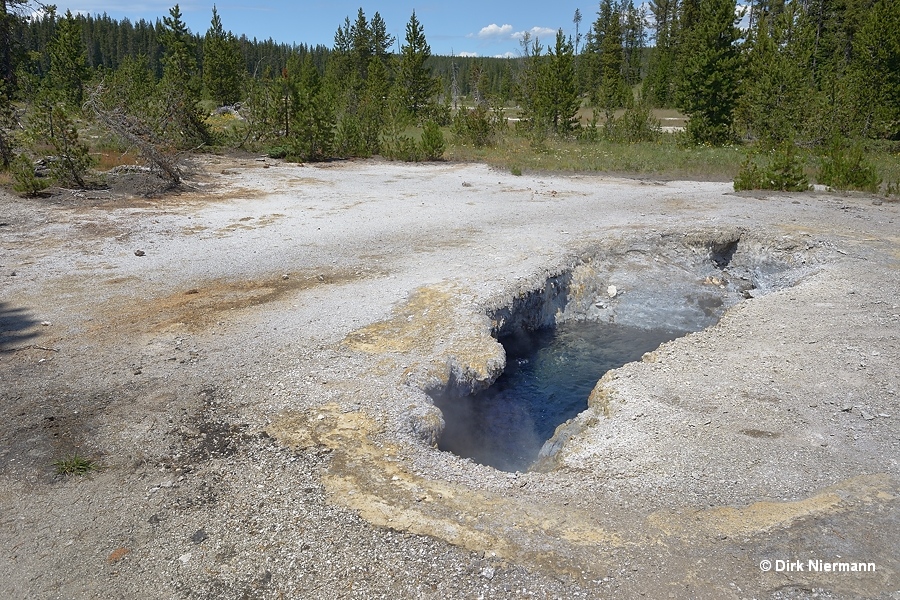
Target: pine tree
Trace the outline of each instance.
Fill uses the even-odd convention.
[[[679,42],[679,52],[681,56],[679,84],[677,91],[678,106],[689,116],[687,131],[691,139],[697,143],[724,144],[734,139],[733,122],[735,109],[739,95],[740,57],[736,44],[741,32],[736,26],[735,0],[702,0],[694,13],[692,9],[683,13],[688,28],[683,31],[683,38]]]
[[[387,70],[382,60],[376,56],[371,59],[365,88],[355,117],[358,125],[358,140],[357,145],[352,154],[365,156],[380,153],[381,136],[385,123],[385,115],[387,100],[390,90]]]
[[[29,121],[29,133],[38,148],[49,148],[52,154],[50,162],[50,171],[52,179],[59,185],[76,185],[81,188],[85,187],[84,177],[94,162],[86,145],[80,141],[77,129],[68,114],[64,103],[57,101],[51,94],[46,94],[36,100]]]
[[[876,0],[807,0],[803,5],[798,31],[807,48],[809,59],[804,68],[812,79],[816,93],[805,99],[805,110],[808,114],[808,135],[817,142],[824,143],[836,135],[843,136],[857,135],[864,124],[860,121],[861,108],[858,93],[861,89],[859,80],[854,77],[853,61],[855,53],[854,40],[867,15],[875,14],[870,8],[877,4]]]
[[[575,27],[574,46],[576,80],[578,84],[579,93],[586,90],[579,67],[579,47],[582,40],[582,35],[580,31],[580,27],[583,17],[579,8],[576,8],[573,18],[573,23]]]
[[[428,161],[440,160],[446,148],[445,140],[442,132],[439,126],[433,121],[429,120],[424,123],[421,139],[421,158]]]
[[[335,150],[339,156],[369,156],[379,152],[385,120],[385,109],[390,88],[392,56],[390,50],[395,40],[387,31],[386,23],[377,11],[369,22],[360,8],[354,23],[347,17],[336,33],[333,58],[328,62],[323,86],[329,90],[329,95],[333,104],[337,126]]]
[[[176,157],[164,150],[169,141],[159,136],[160,128],[154,126],[155,120],[165,105],[158,97],[158,88],[149,65],[149,61],[144,55],[133,58],[125,56],[118,70],[110,74],[93,87],[87,95],[86,106],[103,126],[127,142],[129,146],[137,148],[141,155],[157,173],[176,186],[181,182],[181,174]]]
[[[37,176],[35,172],[35,166],[32,160],[26,154],[20,154],[10,163],[10,169],[13,179],[13,189],[18,192],[26,196],[34,196],[51,185],[47,178]]]
[[[13,107],[12,100],[7,91],[7,83],[0,77],[0,170],[5,170],[9,168],[13,160],[17,143],[16,138],[18,123],[16,112]]]
[[[538,102],[536,112],[539,123],[546,126],[556,134],[565,134],[571,132],[577,122],[575,118],[580,102],[574,68],[574,52],[572,42],[565,37],[562,29],[558,29],[554,47],[549,49],[546,60],[541,65]]]
[[[644,7],[636,8],[632,0],[628,0],[628,4],[625,8],[625,22],[623,30],[623,75],[627,85],[635,85],[641,81],[643,55],[646,44],[646,38],[645,25],[646,15]]]
[[[425,63],[431,55],[430,46],[427,42],[421,25],[414,10],[406,27],[405,44],[401,46],[401,52],[398,73],[397,83],[401,96],[402,103],[406,110],[416,118],[420,118],[431,104],[438,89],[438,80],[434,78]]]
[[[87,147],[79,138],[77,129],[70,113],[80,112],[83,93],[83,80],[87,75],[83,46],[81,42],[81,28],[75,21],[70,11],[58,22],[53,37],[47,44],[49,66],[46,77],[37,83],[35,92],[30,99],[30,113],[28,117],[27,135],[37,153],[49,152],[50,175],[57,184],[84,187],[84,177],[93,162]]]
[[[280,135],[282,122],[279,118],[280,99],[277,93],[276,84],[270,75],[266,74],[261,77],[250,78],[247,83],[247,101],[243,111],[248,127],[245,142],[266,142],[274,140]]]
[[[597,18],[593,24],[585,50],[589,58],[588,63],[591,73],[590,80],[591,99],[594,105],[603,107],[609,115],[616,109],[630,104],[631,94],[623,75],[624,67],[623,34],[619,6],[611,0],[601,0]]]
[[[632,100],[631,93],[624,74],[627,70],[625,59],[623,34],[619,8],[614,6],[607,22],[607,29],[600,45],[600,85],[597,98],[598,102],[609,113],[615,108],[630,106]]]
[[[582,14],[579,8],[576,8],[573,18],[573,23],[575,26],[576,33],[574,39],[574,52],[577,57],[578,51],[580,42],[582,37],[580,31],[580,25],[582,21]]]
[[[686,42],[688,33],[697,25],[700,20],[704,18],[701,14],[701,7],[709,2],[707,0],[682,0],[676,5],[677,21],[675,32],[675,41],[677,45],[682,45]]]
[[[207,96],[216,102],[218,106],[234,104],[241,96],[241,86],[244,68],[243,61],[237,46],[237,42],[231,32],[226,33],[223,28],[221,20],[214,4],[212,11],[211,25],[205,36],[203,47],[203,68],[202,77]]]
[[[854,57],[851,67],[852,83],[856,96],[857,115],[860,133],[865,136],[900,140],[900,3],[895,0],[878,0],[869,12],[856,35],[853,42]]]
[[[71,12],[67,11],[65,17],[57,22],[56,35],[49,45],[47,50],[50,58],[50,65],[47,84],[55,97],[71,108],[80,108],[83,98],[83,89],[84,83],[88,78],[85,53],[80,25],[76,22]]]
[[[677,16],[677,0],[651,0],[650,8],[655,24],[655,46],[651,52],[647,76],[644,81],[642,94],[644,98],[656,106],[667,107],[672,104],[675,84],[675,47]]]
[[[369,22],[360,7],[355,21],[351,23],[349,16],[345,18],[343,25],[339,26],[335,36],[334,52],[335,56],[335,64],[330,67],[335,74],[338,86],[354,95],[359,95],[368,77],[368,69],[372,58],[377,57],[386,68],[391,58],[390,49],[396,39],[388,34],[386,24],[377,11]]]
[[[105,89],[101,99],[106,110],[118,110],[126,114],[135,115],[145,115],[154,112],[151,108],[155,101],[155,90],[156,84],[147,56],[140,55],[136,57],[124,57],[117,70],[107,75]]]
[[[0,78],[5,82],[7,93],[11,96],[16,89],[16,82],[15,78],[18,48],[16,46],[17,41],[14,34],[15,29],[21,22],[20,11],[27,6],[29,0],[0,0]]]
[[[361,67],[356,62],[353,49],[353,25],[347,15],[342,25],[339,25],[335,34],[331,60],[329,60],[326,71],[327,87],[333,90],[333,96],[337,99],[338,113],[356,114],[358,98],[364,83],[360,78]]]
[[[366,78],[369,62],[374,54],[374,37],[362,8],[359,8],[356,20],[351,26],[349,31],[351,48],[350,51],[355,71],[359,81],[364,82]]]
[[[80,140],[79,134],[74,122],[70,120],[64,108],[57,105],[53,110],[56,123],[56,135],[48,140],[54,152],[55,160],[51,164],[51,177],[60,185],[75,184],[81,188],[85,187],[84,177],[95,162],[86,144]]]
[[[322,84],[321,78],[310,56],[306,55],[302,60],[296,57],[289,61],[288,70],[295,75],[288,78],[292,89],[292,98],[293,108],[291,118],[291,128],[286,140],[290,157],[299,160],[324,160],[332,157],[335,121],[333,105]]]
[[[387,33],[386,23],[377,11],[373,16],[370,23],[370,28],[373,54],[377,57],[384,63],[389,57],[391,53],[391,48],[396,40],[393,36]]]
[[[344,55],[349,54],[352,46],[351,29],[351,24],[348,15],[341,26],[339,25],[334,37],[334,43],[333,50],[335,54]]]
[[[160,40],[164,49],[164,76],[167,72],[170,77],[176,77],[191,85],[197,85],[193,80],[197,72],[197,63],[190,32],[182,19],[182,14],[178,3],[169,12],[169,16],[163,18],[163,28]]]
[[[809,58],[805,54],[802,41],[792,34],[797,22],[797,7],[793,4],[776,16],[768,15],[761,6],[756,8],[754,25],[745,44],[747,50],[743,92],[736,108],[736,115],[750,136],[760,138],[766,145],[773,146],[796,137],[804,126],[805,100],[814,96],[815,90],[810,87],[811,80],[802,68]]]
[[[163,74],[157,89],[156,121],[160,132],[160,137],[180,148],[188,148],[198,144],[203,144],[209,142],[209,131],[201,111],[198,105],[200,98],[197,76],[197,65],[192,37],[184,21],[178,3],[169,12],[170,16],[164,18],[160,40],[164,49],[163,64]]]
[[[519,43],[522,50],[522,54],[516,82],[516,96],[521,109],[522,120],[532,127],[537,127],[540,120],[542,66],[545,59],[542,55],[543,47],[537,37],[532,38],[529,32],[525,32]]]

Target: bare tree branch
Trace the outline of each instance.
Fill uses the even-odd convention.
[[[101,123],[137,147],[141,155],[157,168],[172,184],[179,185],[182,181],[182,174],[177,162],[177,158],[169,157],[154,143],[150,130],[137,117],[127,114],[121,107],[110,110],[104,108],[99,98],[103,91],[102,82],[88,94],[88,99],[84,106],[92,111]]]

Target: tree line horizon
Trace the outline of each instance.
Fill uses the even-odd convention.
[[[434,56],[414,11],[401,41],[393,38],[378,11],[369,18],[362,9],[337,25],[333,46],[278,43],[271,39],[259,41],[225,31],[215,5],[206,34],[190,32],[177,5],[155,22],[66,13],[60,17],[51,6],[40,18],[25,18],[28,0],[0,0],[0,164],[8,168],[18,154],[36,155],[49,146],[63,155],[79,145],[75,122],[114,114],[119,124],[158,146],[182,149],[206,145],[238,145],[268,148],[299,161],[379,154],[400,158],[437,154],[443,145],[441,128],[448,127],[462,142],[487,143],[505,122],[503,109],[516,105],[520,130],[529,134],[584,137],[586,129],[622,135],[634,142],[653,134],[652,108],[675,108],[686,115],[688,142],[710,145],[749,143],[773,146],[786,142],[819,147],[838,139],[899,140],[900,136],[900,3],[890,0],[752,0],[746,10],[749,27],[740,30],[736,0],[651,0],[645,9],[628,0],[599,0],[594,20],[583,28],[580,8],[572,18],[575,34],[566,36],[561,28],[548,43],[525,34],[516,58]],[[203,102],[221,106],[240,104],[245,126],[229,140],[211,132]],[[430,147],[426,152],[406,132],[410,126],[427,130]],[[585,126],[578,114],[584,107],[594,119]],[[66,130],[69,141],[53,140]]]

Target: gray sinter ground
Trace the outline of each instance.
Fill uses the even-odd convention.
[[[588,176],[515,176],[474,165],[406,165],[369,162],[308,166],[218,157],[204,160],[190,191],[153,200],[62,195],[46,200],[0,199],[0,591],[8,598],[463,598],[490,597],[539,598],[896,598],[900,586],[898,490],[900,355],[900,206],[860,195],[733,195],[726,183],[644,182]],[[531,316],[651,321],[660,315],[653,302],[709,308],[711,294],[733,305],[716,326],[674,341],[605,377],[591,395],[591,408],[560,430],[538,472],[503,473],[433,449],[442,422],[425,391],[482,387],[503,367],[503,354],[489,334],[532,297]],[[761,560],[874,561],[875,573],[762,572]],[[77,452],[103,466],[85,477],[56,476],[52,462]],[[737,239],[737,250],[724,267],[715,260]]]

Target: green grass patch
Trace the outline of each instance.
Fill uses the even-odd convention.
[[[75,475],[79,476],[87,474],[100,468],[94,461],[75,453],[62,459],[56,461],[52,464],[56,468],[57,474],[64,475]]]
[[[559,172],[591,172],[638,176],[650,176],[666,179],[679,179],[732,181],[739,170],[746,151],[739,147],[704,147],[682,146],[675,135],[663,135],[659,141],[627,144],[606,141],[580,142],[549,137],[542,141],[538,151],[528,138],[504,134],[495,146],[478,148],[466,145],[450,144],[445,155],[446,159],[467,162],[482,162],[511,171],[513,167],[526,171]]]
[[[748,153],[754,156],[754,162],[762,164],[766,152],[754,154],[754,146],[750,144],[716,147],[685,144],[680,134],[662,134],[657,141],[630,143],[604,140],[586,141],[548,137],[541,138],[539,143],[528,137],[516,134],[510,129],[500,134],[493,145],[478,147],[471,144],[462,144],[452,138],[444,155],[447,160],[465,162],[482,162],[518,175],[524,172],[586,172],[638,177],[650,177],[667,180],[733,181],[747,164]],[[900,196],[900,144],[871,142],[865,146],[865,160],[875,168],[882,182],[879,193],[892,197]],[[796,148],[793,160],[800,170],[791,177],[799,181],[801,173],[811,182],[825,184],[817,178],[822,154],[822,148]]]

